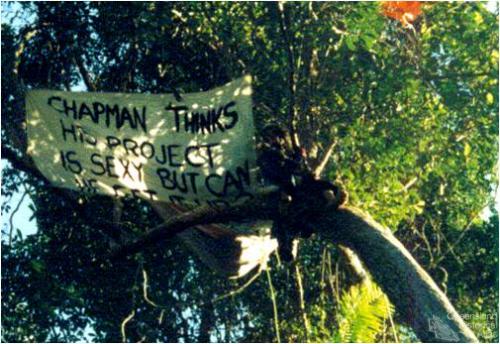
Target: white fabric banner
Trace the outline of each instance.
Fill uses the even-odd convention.
[[[255,188],[256,161],[251,94],[251,76],[247,76],[206,92],[185,94],[178,103],[172,95],[67,92],[46,90],[28,91],[26,98],[28,141],[28,152],[43,175],[55,185],[91,193],[100,193],[117,196],[130,195],[147,199],[171,202],[183,205],[209,203],[207,204],[234,203],[249,196]]]

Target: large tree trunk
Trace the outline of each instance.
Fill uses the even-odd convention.
[[[374,221],[370,216],[354,208],[343,208],[333,213],[325,215],[317,221],[317,228],[322,238],[326,240],[342,244],[356,252],[377,283],[384,291],[408,325],[412,327],[420,340],[427,342],[477,342],[477,338],[461,318],[447,298],[431,278],[390,231]]]

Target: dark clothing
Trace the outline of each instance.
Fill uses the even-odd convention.
[[[298,152],[294,152],[279,144],[266,144],[261,151],[258,161],[262,176],[266,182],[277,185],[281,191],[278,202],[278,214],[274,220],[271,232],[272,236],[277,238],[279,246],[279,253],[282,260],[287,261],[293,260],[293,240],[299,237],[309,238],[313,232],[312,222],[321,214],[328,201],[324,199],[323,191],[332,190],[336,196],[340,190],[333,184],[327,181],[316,180],[308,168],[303,156]]]
[[[266,145],[262,151],[258,159],[258,165],[260,166],[262,175],[265,181],[278,186],[287,194],[292,195],[294,187],[294,175],[298,174],[302,166],[302,158],[300,154],[294,153],[276,145]]]

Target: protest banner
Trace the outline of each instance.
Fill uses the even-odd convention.
[[[130,195],[156,201],[165,201],[183,205],[194,204],[231,204],[250,196],[255,188],[256,163],[251,94],[251,77],[247,76],[206,92],[184,94],[179,102],[171,95],[70,92],[43,90],[29,91],[26,96],[28,151],[41,173],[54,185],[86,192],[120,196]]]

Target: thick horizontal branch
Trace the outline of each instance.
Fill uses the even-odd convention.
[[[172,217],[153,229],[137,240],[119,248],[111,254],[112,259],[126,256],[137,253],[158,242],[174,238],[178,234],[187,229],[194,226],[216,223],[225,223],[233,221],[241,222],[247,220],[264,220],[273,218],[277,211],[275,199],[273,192],[257,195],[256,197],[239,205],[215,208],[208,206],[203,206],[177,216]]]
[[[19,170],[36,177],[41,179],[46,180],[44,176],[38,170],[31,159],[26,154],[20,157],[15,151],[2,145],[1,150],[1,155],[2,159],[7,159],[15,169]]]

